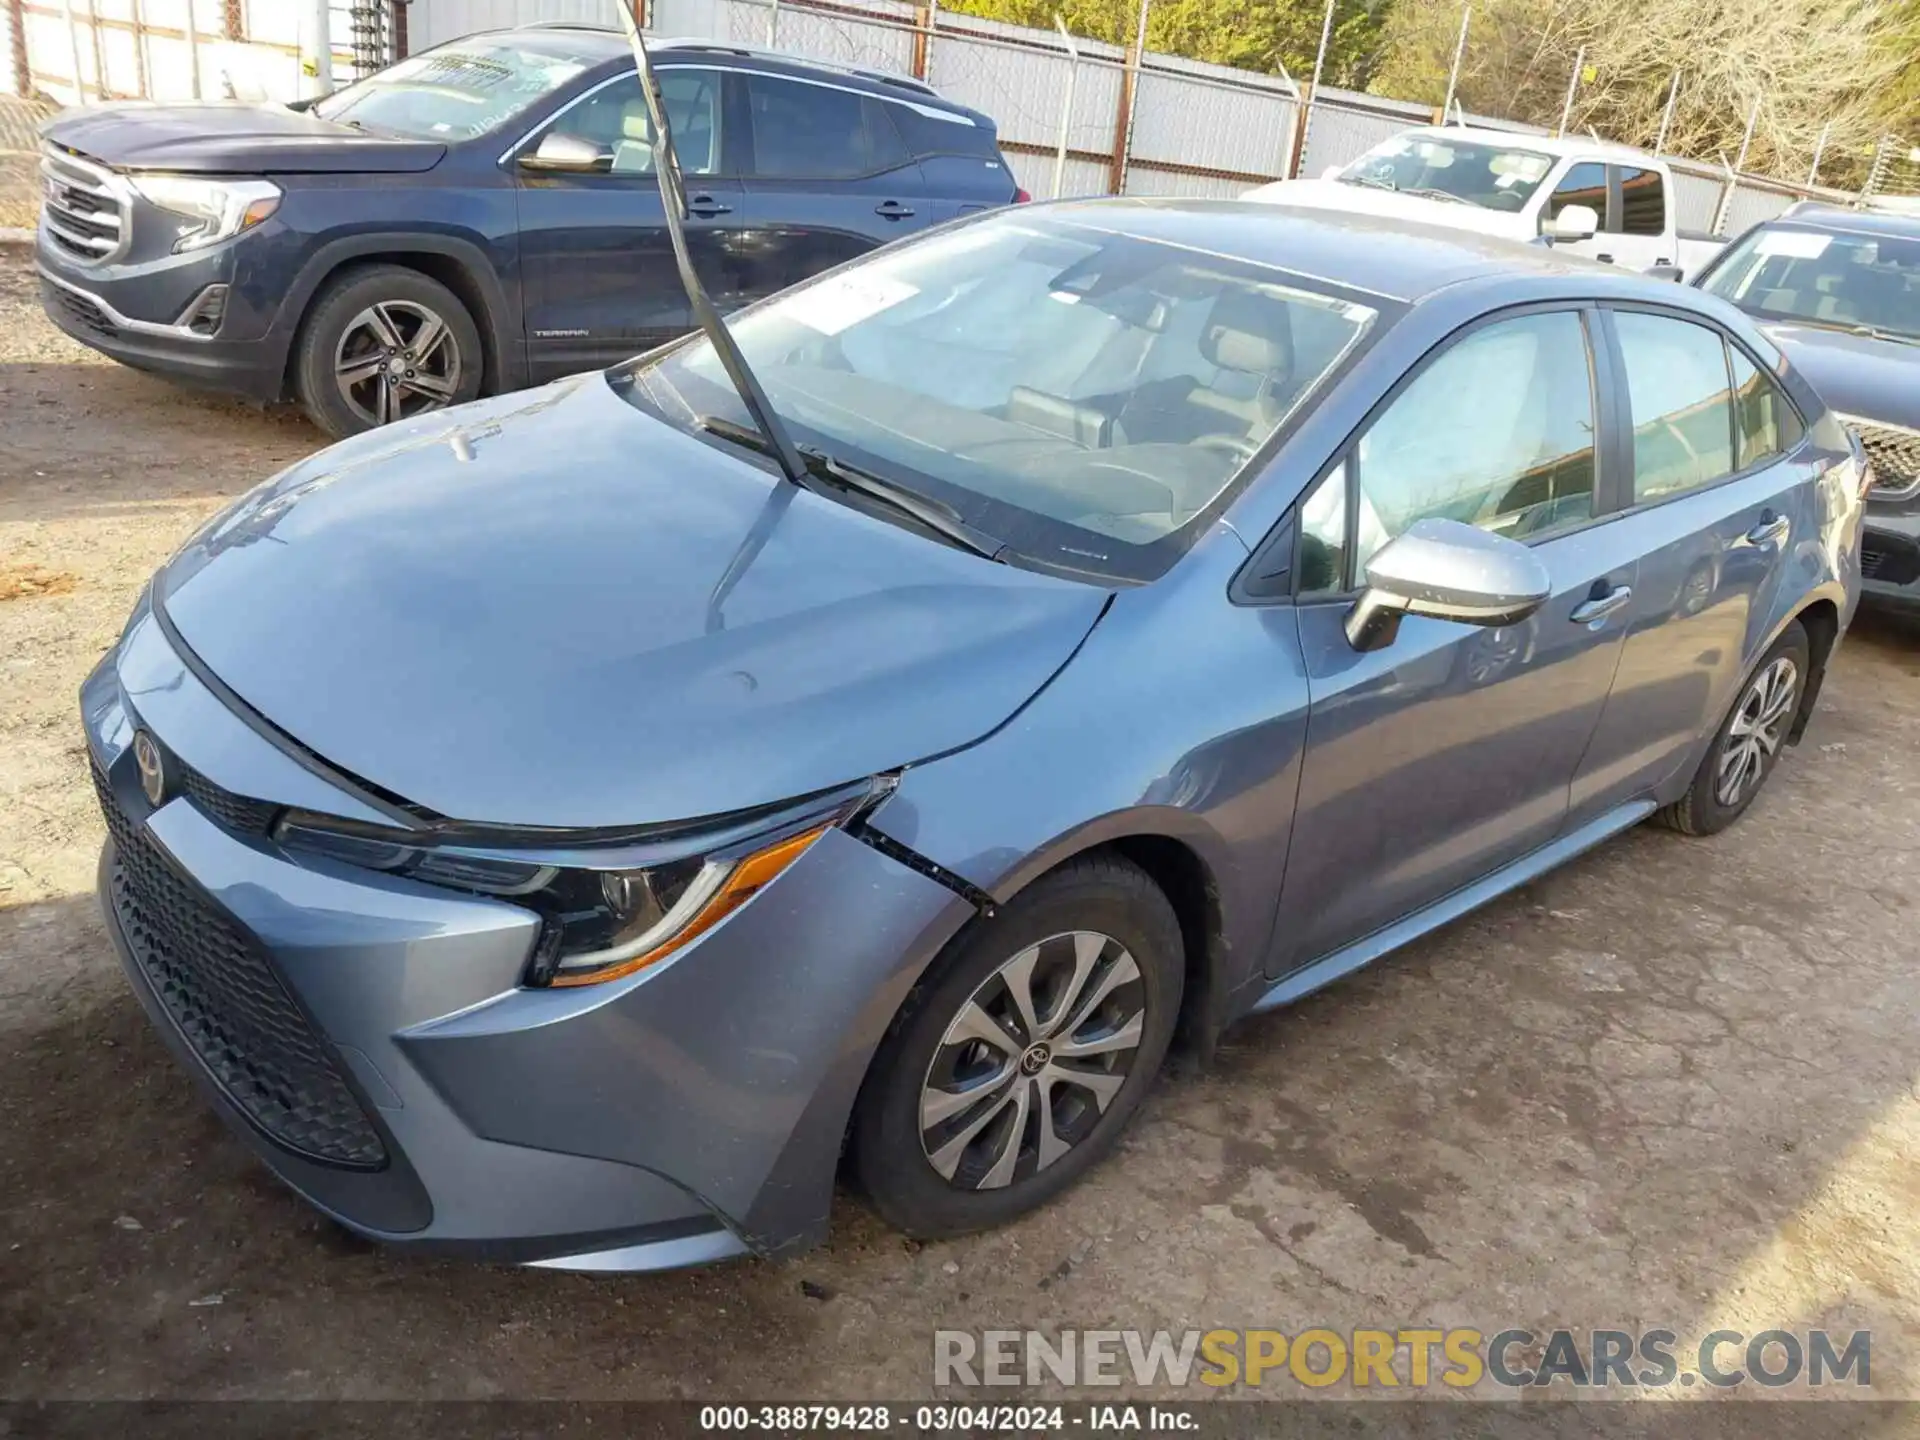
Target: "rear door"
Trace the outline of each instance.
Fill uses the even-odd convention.
[[[746,282],[750,300],[771,294],[887,242],[927,227],[930,216],[923,177],[889,113],[891,105],[861,91],[825,82],[750,71],[735,72],[749,135],[744,181],[744,215],[756,238]]]
[[[1657,168],[1615,164],[1609,164],[1610,205],[1607,229],[1615,263],[1640,271],[1678,263],[1668,226],[1668,198],[1662,172]]]
[[[691,329],[693,321],[673,256],[652,161],[651,128],[636,76],[628,75],[604,85],[564,109],[519,148],[515,160],[526,339],[535,382],[624,358]],[[659,77],[686,183],[691,214],[686,223],[689,247],[703,282],[723,310],[739,302],[741,267],[738,260],[741,182],[728,176],[722,71],[703,67],[661,67]],[[566,134],[612,150],[611,174],[561,174],[531,170],[517,164],[548,134]]]
[[[888,102],[888,113],[920,166],[928,199],[930,223],[936,224],[958,216],[1013,203],[1018,195],[1018,185],[998,146],[996,132],[986,117],[897,97]]]
[[[1457,336],[1405,384],[1300,507],[1297,616],[1312,700],[1294,829],[1312,843],[1294,845],[1283,885],[1272,974],[1314,961],[1488,874],[1554,838],[1566,818],[1570,785],[1607,700],[1624,635],[1624,607],[1638,581],[1633,544],[1602,515],[1601,497],[1620,448],[1604,441],[1611,371],[1591,363],[1595,312],[1571,307],[1496,317]],[[1343,625],[1369,554],[1415,521],[1433,515],[1477,524],[1533,546],[1552,576],[1552,597],[1520,625],[1494,629],[1408,617],[1391,645],[1357,653]]]
[[[1803,422],[1782,391],[1737,342],[1697,319],[1655,309],[1617,307],[1600,312],[1631,426],[1630,482],[1614,524],[1641,552],[1618,678],[1572,792],[1573,819],[1646,795],[1692,762],[1703,739],[1719,724],[1741,681],[1767,641],[1780,589],[1797,547],[1819,543],[1818,466],[1802,446]]]

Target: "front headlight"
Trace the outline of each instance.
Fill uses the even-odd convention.
[[[892,790],[890,776],[768,813],[662,839],[603,844],[574,844],[559,836],[520,846],[447,843],[307,812],[289,810],[276,828],[276,839],[291,852],[395,874],[433,884],[511,899],[542,914],[542,931],[526,980],[534,986],[571,986],[604,982],[634,973],[672,955],[731,914],[803,855],[827,830],[853,822]]]
[[[151,204],[186,222],[178,225],[173,250],[178,253],[199,249],[226,240],[266,220],[277,210],[283,194],[277,186],[265,180],[217,180],[175,175],[137,175],[130,177],[133,187]]]

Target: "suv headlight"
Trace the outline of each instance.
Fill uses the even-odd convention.
[[[529,837],[526,843],[487,843],[412,834],[297,810],[286,811],[274,835],[289,852],[400,875],[431,884],[510,899],[543,915],[542,933],[525,979],[533,986],[569,986],[606,982],[633,973],[669,957],[739,908],[803,855],[827,830],[854,822],[892,791],[895,777],[887,776],[768,812],[651,838],[609,843],[560,835]]]
[[[195,250],[224,241],[266,220],[278,209],[283,191],[266,180],[217,180],[175,175],[135,175],[128,178],[139,194],[153,205],[187,222],[178,226],[173,250],[177,253]]]

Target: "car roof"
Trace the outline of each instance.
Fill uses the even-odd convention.
[[[1442,288],[1484,276],[1516,272],[1583,279],[1590,291],[1595,280],[1632,277],[1629,272],[1561,250],[1391,217],[1289,205],[1282,194],[1272,201],[1110,198],[1058,202],[1037,208],[1062,220],[1279,269],[1410,304]],[[1668,282],[1646,281],[1663,294],[1676,288]]]
[[[1415,127],[1404,133],[1441,140],[1463,140],[1535,152],[1557,158],[1572,155],[1649,163],[1656,158],[1647,152],[1613,142],[1578,135],[1557,137],[1493,128],[1454,125]]]
[[[768,49],[691,37],[648,37],[649,54],[664,65],[691,59],[723,57],[740,67],[811,78],[831,77],[835,82],[882,98],[927,104],[992,123],[976,111],[940,95],[930,84],[912,77],[874,69],[821,61]],[[564,52],[587,62],[604,63],[625,61],[631,53],[623,31],[584,22],[545,22],[489,32],[541,48]]]
[[[1859,210],[1805,202],[1795,205],[1779,216],[1764,223],[1768,227],[1782,224],[1833,232],[1849,232],[1865,235],[1920,239],[1920,215],[1878,210]]]

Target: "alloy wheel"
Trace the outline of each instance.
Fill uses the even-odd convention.
[[[366,307],[347,324],[335,348],[334,373],[340,396],[348,408],[367,425],[379,426],[448,405],[459,391],[462,362],[459,347],[446,320],[418,301],[387,300]]]
[[[1732,809],[1747,797],[1778,750],[1793,715],[1799,687],[1799,670],[1792,657],[1784,654],[1771,662],[1749,684],[1735,710],[1717,769],[1715,797],[1720,805]]]
[[[922,1087],[919,1118],[923,1152],[937,1173],[958,1189],[1003,1188],[1049,1167],[1089,1135],[1126,1081],[1146,1028],[1146,991],[1136,959],[1118,940],[1097,931],[1074,931],[1049,937],[1013,955],[976,988],[948,1027],[929,1065]]]

